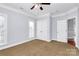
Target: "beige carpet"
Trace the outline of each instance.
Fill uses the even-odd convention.
[[[54,41],[48,42],[40,40],[35,40],[22,44],[18,45],[14,47],[6,49],[0,51],[0,55],[5,56],[61,56],[59,55],[64,56],[74,56],[79,55],[79,50],[76,48],[72,46],[65,43]]]

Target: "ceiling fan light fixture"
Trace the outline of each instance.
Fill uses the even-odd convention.
[[[43,5],[50,5],[50,3],[36,3],[32,6],[31,10],[38,7],[41,9],[39,10],[43,10],[42,4]]]
[[[42,6],[41,5],[40,9],[43,10]]]
[[[35,5],[33,5],[33,8],[32,6],[31,10],[35,8]]]
[[[36,3],[35,8],[36,8],[40,5],[38,5]]]
[[[39,4],[46,5],[50,5],[50,3],[41,3]]]

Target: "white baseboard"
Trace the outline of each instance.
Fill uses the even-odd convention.
[[[1,50],[5,49],[16,46],[17,45],[22,44],[26,42],[28,42],[32,40],[35,40],[33,39],[29,39],[16,43],[12,43],[14,44],[7,45],[1,48],[0,49]]]
[[[49,42],[52,40],[47,39],[43,40],[45,39],[39,39],[37,40],[41,40]]]
[[[0,48],[0,50],[1,50],[13,47],[17,45],[22,44],[26,42],[28,42],[35,39],[36,38],[31,38],[26,40],[16,43],[15,43],[8,45],[5,46]],[[41,40],[49,42],[52,40],[45,39],[47,40],[39,39],[37,40]]]

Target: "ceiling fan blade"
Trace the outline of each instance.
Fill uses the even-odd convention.
[[[33,6],[32,6],[31,10],[34,9],[35,5]]]
[[[40,10],[43,10],[42,6],[41,8],[40,6]]]
[[[50,5],[50,3],[41,3],[39,4],[46,5]]]

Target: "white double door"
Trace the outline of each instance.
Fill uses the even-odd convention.
[[[57,23],[57,41],[66,42],[67,42],[67,20],[58,20]]]
[[[38,39],[45,40],[49,40],[49,20],[44,19],[42,20],[38,20],[37,23],[37,36],[36,34],[37,38]]]

